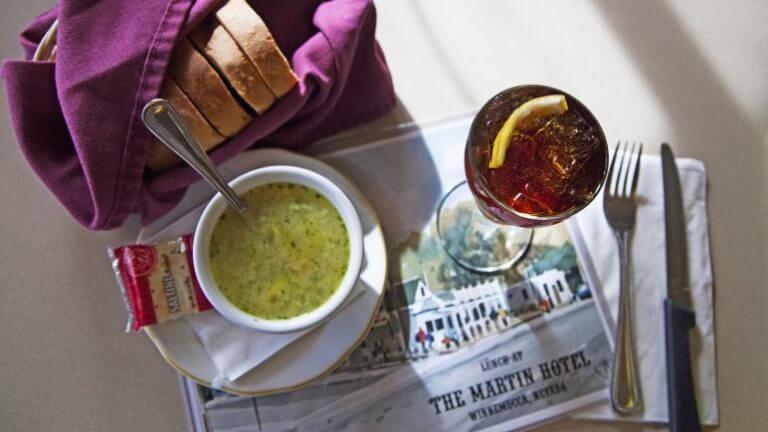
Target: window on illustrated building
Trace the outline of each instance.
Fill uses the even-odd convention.
[[[438,331],[443,329],[444,328],[444,324],[442,318],[439,318],[435,320],[436,329],[438,330]]]
[[[452,329],[453,327],[453,323],[451,315],[446,317],[447,323],[448,328]]]
[[[522,291],[522,295],[525,301],[526,299],[526,302],[529,298],[527,291],[528,290],[523,289]]]
[[[477,308],[473,308],[472,311],[474,320],[476,321],[480,319],[479,314]]]
[[[486,315],[486,310],[484,302],[479,304],[480,315],[483,317],[487,316]]]
[[[558,281],[556,282],[558,287],[558,290],[561,292],[565,291],[564,290],[563,286],[560,280],[556,280]]]
[[[427,330],[429,333],[434,332],[433,324],[432,321],[428,321],[426,322]]]

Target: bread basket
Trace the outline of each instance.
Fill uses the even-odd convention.
[[[229,135],[208,152],[214,163],[221,163],[250,148],[268,146],[298,149],[329,135],[379,117],[391,109],[396,101],[388,68],[375,38],[375,10],[372,0],[300,0],[290,3],[261,0],[148,0],[137,2],[102,0],[85,9],[79,0],[60,0],[56,6],[38,16],[20,35],[26,58],[4,60],[0,74],[5,84],[11,121],[20,148],[31,168],[70,214],[85,227],[99,230],[119,227],[132,213],[140,215],[142,223],[149,223],[169,211],[180,201],[187,187],[198,179],[193,171],[181,163],[162,171],[149,171],[147,164],[154,138],[141,123],[141,109],[149,101],[160,96],[178,42],[190,35],[199,25],[234,1],[249,6],[264,20],[281,51],[288,60],[298,82],[264,113],[254,117],[239,133]]]

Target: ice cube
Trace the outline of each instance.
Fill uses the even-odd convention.
[[[535,172],[529,172],[536,166],[536,162],[538,158],[538,144],[531,136],[515,133],[510,138],[510,144],[506,153],[504,165],[497,169],[490,169],[489,176],[492,184],[498,185],[505,188],[511,188],[516,183],[521,180],[536,174]]]
[[[520,132],[531,136],[535,135],[536,132],[542,128],[551,120],[557,115],[555,114],[549,114],[536,117],[530,118],[520,124],[517,125],[516,130]]]
[[[550,214],[558,211],[559,203],[557,197],[541,185],[538,185],[533,182],[526,182],[518,192],[516,192],[510,203],[512,207],[519,211],[530,214]]]
[[[599,139],[594,129],[576,112],[570,110],[554,117],[536,132],[535,138],[539,145],[539,155],[548,164],[551,175],[562,180],[570,180],[590,158],[599,144]]]
[[[511,203],[513,208],[518,211],[524,213],[531,214],[535,214],[540,212],[541,210],[536,201],[527,195],[519,191],[513,198]]]
[[[521,167],[531,165],[537,157],[537,150],[539,145],[532,136],[518,133],[514,133],[510,138],[510,142],[505,159],[516,166]]]
[[[586,202],[592,199],[595,193],[595,186],[593,176],[577,176],[569,183],[564,195],[570,202]]]

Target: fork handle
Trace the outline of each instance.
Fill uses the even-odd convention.
[[[617,331],[615,337],[615,352],[612,370],[611,389],[611,399],[614,410],[621,415],[631,415],[639,412],[642,408],[643,403],[636,363],[633,338],[630,285],[630,268],[629,255],[630,237],[628,232],[616,232],[619,250],[620,264],[620,284],[618,322]]]

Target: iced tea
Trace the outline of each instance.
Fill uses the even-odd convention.
[[[475,118],[468,137],[465,165],[468,181],[480,209],[490,219],[500,223],[531,227],[548,225],[559,222],[587,205],[597,193],[606,175],[608,164],[608,149],[603,131],[595,118],[584,105],[570,95],[550,87],[530,85],[511,88],[498,94],[485,104]],[[568,109],[561,113],[545,115],[520,126],[511,136],[503,165],[497,168],[489,167],[494,140],[505,122],[516,108],[534,98],[556,94],[565,96]]]

